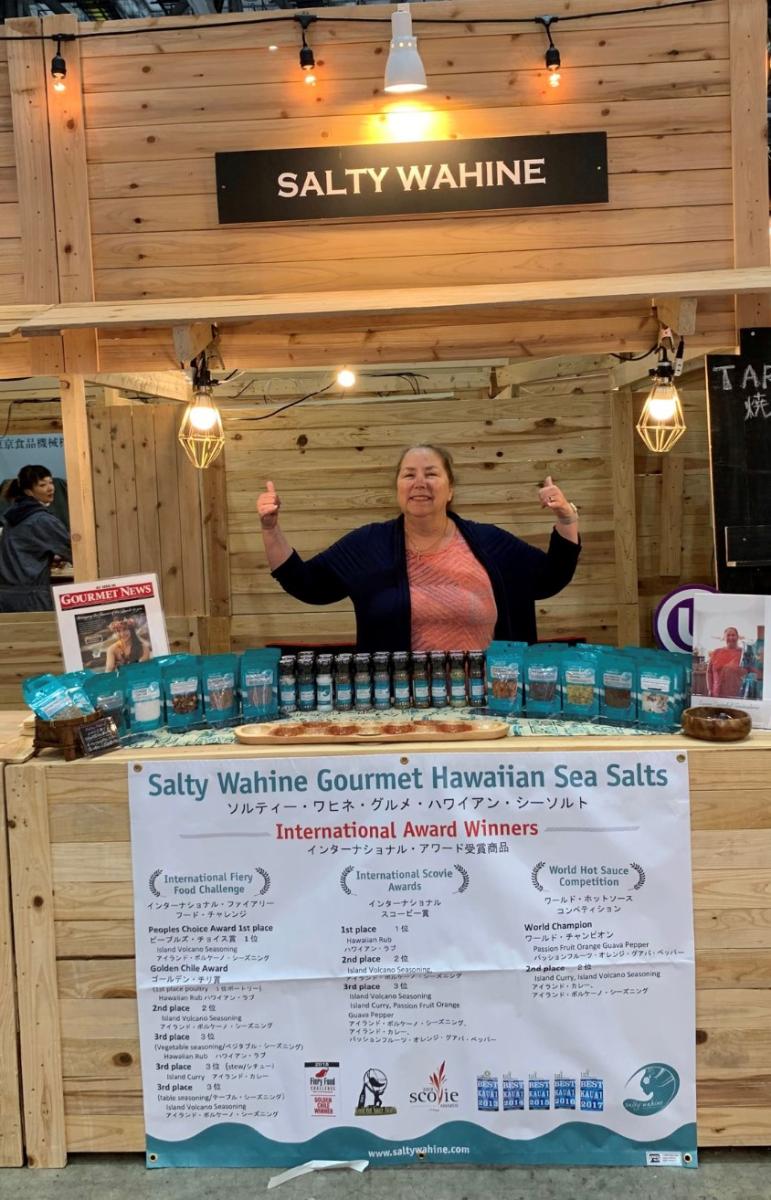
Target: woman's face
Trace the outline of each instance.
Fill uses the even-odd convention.
[[[453,490],[440,455],[431,450],[419,448],[409,451],[405,456],[400,467],[396,485],[397,501],[403,514],[413,516],[429,516],[438,511],[446,512],[447,506],[452,499]]]
[[[25,494],[35,499],[45,505],[50,505],[54,497],[54,483],[51,476],[46,476],[33,485],[32,487],[25,490]]]

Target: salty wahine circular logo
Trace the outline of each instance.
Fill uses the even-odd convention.
[[[653,1115],[660,1112],[670,1104],[679,1091],[680,1081],[677,1071],[671,1066],[661,1063],[653,1063],[642,1067],[627,1080],[627,1087],[635,1081],[638,1089],[644,1095],[626,1099],[622,1102],[625,1110],[636,1116]]]

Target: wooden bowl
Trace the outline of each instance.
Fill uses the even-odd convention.
[[[720,742],[729,742],[742,740],[748,736],[752,727],[751,716],[743,710],[731,708],[701,706],[690,708],[684,711],[682,718],[683,732],[688,736],[702,740]]]

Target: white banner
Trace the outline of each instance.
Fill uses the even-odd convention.
[[[140,1025],[148,1161],[153,1165],[294,1165],[312,1159],[368,1159],[373,1166],[414,1161],[507,1163],[522,1162],[695,1165],[695,1019],[687,763],[675,752],[510,753],[497,747],[483,752],[137,762],[129,765]]]

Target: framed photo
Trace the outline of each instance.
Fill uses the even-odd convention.
[[[692,689],[692,704],[697,705],[741,708],[751,715],[754,727],[771,729],[771,679],[765,669],[764,658],[765,630],[771,615],[771,596],[722,593],[708,594],[697,594],[694,600],[694,635]]]
[[[156,574],[148,574],[58,586],[52,589],[64,664],[67,671],[88,669],[99,672],[111,671],[132,662],[140,662],[169,652],[168,640]]]

